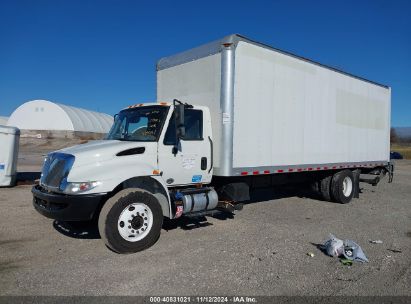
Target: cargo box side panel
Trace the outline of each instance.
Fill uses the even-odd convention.
[[[214,174],[218,174],[220,163],[220,159],[221,123],[220,94],[221,82],[221,53],[216,54],[185,63],[170,67],[157,72],[157,101],[173,101],[175,98],[184,102],[195,105],[207,106],[210,110],[212,122],[213,142],[213,150]]]
[[[234,169],[249,168],[263,168],[268,167],[313,164],[349,163],[371,161],[389,161],[390,96],[390,90],[281,53],[245,42],[239,42],[236,49],[235,60],[234,115],[234,131],[233,164]]]

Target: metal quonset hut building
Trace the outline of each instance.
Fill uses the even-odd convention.
[[[8,117],[2,116],[0,116],[0,125],[7,125]]]
[[[113,122],[113,117],[107,114],[87,110],[57,103],[45,100],[33,100],[25,103],[18,107],[11,115],[8,121],[8,125],[17,127],[22,130],[22,133],[41,133],[58,137],[70,137],[74,135],[97,135],[93,137],[97,138],[108,132]]]

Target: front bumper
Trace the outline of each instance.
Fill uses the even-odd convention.
[[[92,219],[98,209],[101,205],[103,199],[105,198],[106,194],[96,194],[74,195],[69,195],[47,192],[41,185],[37,185],[32,188],[33,198],[33,206],[39,213],[49,218],[66,221],[87,221]]]

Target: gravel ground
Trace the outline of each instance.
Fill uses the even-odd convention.
[[[31,186],[23,185],[13,188],[0,188],[0,295],[239,295],[411,295],[411,261],[410,257],[411,223],[411,161],[397,161],[396,174],[392,185],[385,178],[376,188],[365,184],[360,198],[347,205],[342,205],[314,200],[296,192],[259,191],[254,194],[255,203],[248,204],[232,218],[223,217],[215,218],[208,217],[206,222],[179,221],[165,226],[158,242],[148,250],[131,255],[118,255],[107,249],[102,242],[94,224],[72,224],[55,222],[40,215],[31,207]],[[352,266],[343,266],[337,258],[326,257],[316,246],[325,241],[330,232],[343,239],[352,239],[361,245],[370,262],[365,264],[356,263]],[[369,240],[382,240],[383,244],[372,244]],[[307,256],[309,252],[314,253],[314,257]]]

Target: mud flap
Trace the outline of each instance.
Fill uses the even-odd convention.
[[[388,174],[389,180],[388,178],[388,183],[392,183],[393,179],[394,171],[394,164],[392,163],[388,163],[386,167],[385,168],[388,173]]]
[[[354,170],[353,170],[354,184],[354,191],[353,198],[359,198],[360,188],[359,189],[360,175],[360,170],[358,169]]]

